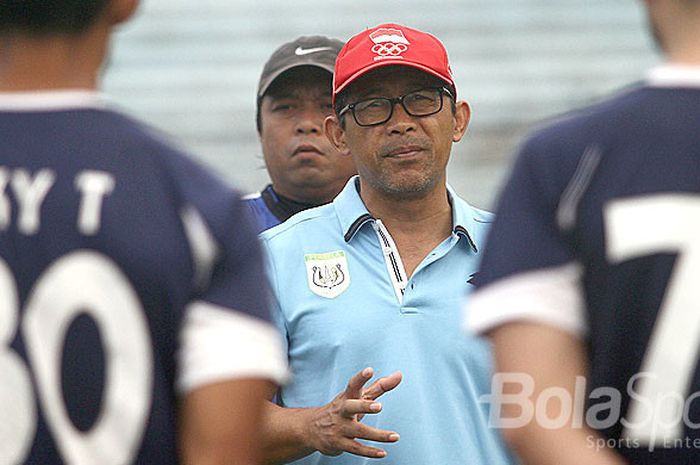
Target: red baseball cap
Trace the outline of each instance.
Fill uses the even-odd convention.
[[[401,65],[410,66],[427,72],[443,80],[451,86],[455,87],[446,49],[442,43],[431,34],[396,24],[383,24],[367,30],[352,37],[341,49],[336,60],[333,84],[333,102],[339,93],[355,80],[369,71],[386,65]]]

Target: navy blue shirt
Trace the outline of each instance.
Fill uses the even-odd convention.
[[[176,435],[176,350],[186,308],[195,301],[219,309],[241,311],[256,319],[268,320],[263,273],[255,232],[236,192],[229,190],[200,167],[124,116],[101,108],[25,109],[6,108],[0,95],[0,349],[3,364],[0,402],[10,402],[15,408],[1,420],[12,427],[12,435],[0,436],[0,462],[36,464],[99,463],[177,464]]]
[[[700,434],[692,424],[700,422],[700,404],[692,395],[700,391],[700,374],[697,367],[697,352],[700,341],[700,293],[698,285],[700,232],[700,89],[696,86],[647,86],[630,90],[602,104],[574,114],[535,133],[523,147],[500,200],[468,315],[472,327],[483,331],[509,320],[532,319],[552,324],[583,337],[588,346],[590,369],[586,391],[611,388],[621,394],[620,415],[611,415],[606,409],[600,416],[605,420],[591,424],[620,448],[619,452],[635,464],[661,464],[700,463]],[[688,419],[675,428],[664,429],[652,420],[625,431],[619,418],[640,419],[646,415],[643,404],[633,401],[631,394],[649,393],[651,399],[663,392],[676,392],[684,398]],[[608,397],[588,400],[588,407],[610,401]],[[642,385],[657,389],[643,392]]]
[[[262,232],[275,226],[285,221],[295,214],[318,205],[304,203],[295,201],[280,195],[274,190],[271,184],[259,193],[246,195],[243,199],[244,204],[256,220],[259,232]]]

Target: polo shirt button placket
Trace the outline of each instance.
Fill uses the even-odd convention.
[[[381,221],[378,219],[371,224],[376,233],[382,249],[384,259],[389,277],[395,292],[399,304],[403,310],[404,295],[406,291],[407,282],[406,273],[395,243],[388,231]]]

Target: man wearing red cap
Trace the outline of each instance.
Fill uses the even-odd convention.
[[[359,34],[349,40],[336,59],[333,96],[336,115],[326,119],[325,132],[344,157],[353,157],[358,173],[331,204],[302,213],[261,236],[268,253],[268,270],[277,307],[273,314],[286,337],[288,355],[294,375],[293,382],[276,393],[277,406],[270,406],[265,443],[278,462],[303,457],[298,464],[363,464],[379,458],[379,463],[435,465],[473,464],[506,464],[511,461],[497,431],[488,427],[488,413],[479,398],[490,391],[490,349],[482,338],[464,339],[460,330],[461,304],[476,271],[491,214],[474,208],[456,195],[446,184],[446,168],[453,143],[462,139],[470,120],[469,104],[458,100],[444,45],[432,35],[396,24],[385,24]],[[381,373],[399,371],[363,389],[373,372]]]

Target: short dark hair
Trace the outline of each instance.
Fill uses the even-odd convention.
[[[55,34],[78,35],[89,28],[111,0],[0,0],[0,34],[20,32],[35,35],[51,35]]]

